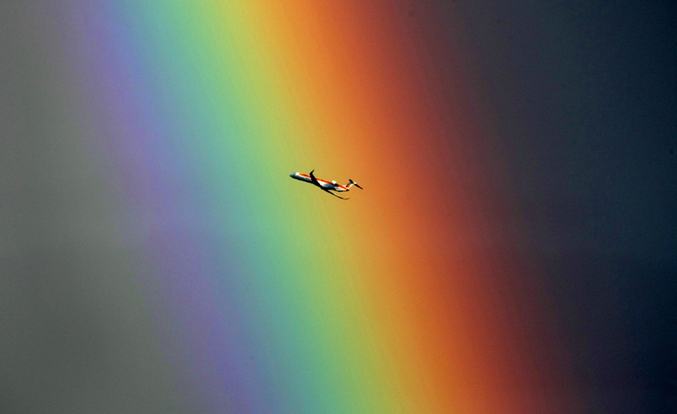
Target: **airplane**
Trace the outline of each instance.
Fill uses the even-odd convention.
[[[349,181],[345,186],[339,184],[335,181],[330,182],[322,179],[317,179],[314,175],[314,170],[307,175],[297,172],[290,175],[293,178],[302,181],[314,184],[329,194],[330,194],[343,200],[348,200],[349,198],[341,197],[335,194],[330,191],[343,192],[347,192],[353,186],[364,189],[351,179]]]

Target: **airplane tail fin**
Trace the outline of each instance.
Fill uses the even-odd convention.
[[[353,186],[356,186],[358,188],[363,189],[362,187],[351,179],[349,179],[349,183],[344,186],[348,189],[349,189]]]

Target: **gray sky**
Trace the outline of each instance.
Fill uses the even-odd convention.
[[[71,76],[65,54],[49,23],[48,8],[37,1],[0,1],[0,220],[0,413],[128,413],[172,412],[180,409],[172,374],[163,359],[164,350],[155,335],[137,279],[144,276],[131,272],[130,253],[119,244],[110,194],[111,187],[104,179],[105,170],[93,163],[77,119],[69,110],[72,105]]]

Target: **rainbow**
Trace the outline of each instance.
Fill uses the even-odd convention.
[[[369,1],[90,1],[73,1],[63,29],[76,95],[85,144],[107,177],[121,244],[127,248],[179,396],[189,389],[200,397],[195,411],[246,413],[505,413],[576,412],[577,398],[556,398],[546,384],[569,377],[551,361],[559,356],[546,312],[529,298],[535,287],[514,280],[539,272],[526,261],[509,260],[511,247],[492,243],[507,231],[508,213],[491,180],[490,168],[476,159],[479,137],[492,131],[471,116],[468,96],[474,93],[469,61],[460,47],[452,70],[440,75],[424,49],[425,42],[401,4]],[[290,171],[311,171],[344,182],[351,176],[366,188],[346,204],[289,180]],[[459,94],[449,103],[438,92],[440,81]]]

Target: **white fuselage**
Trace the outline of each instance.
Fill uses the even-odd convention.
[[[320,179],[316,179],[320,187],[326,190],[332,190],[338,192],[343,192],[348,191],[348,188],[335,182],[335,181],[330,182],[325,180]],[[293,178],[302,181],[307,182],[312,184],[313,182],[312,178],[309,175],[300,173],[301,172],[297,172],[290,175]]]

